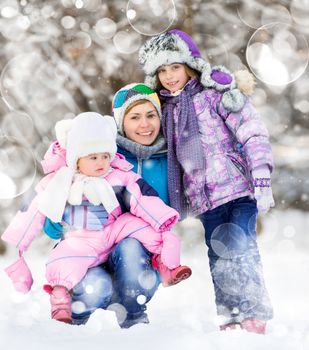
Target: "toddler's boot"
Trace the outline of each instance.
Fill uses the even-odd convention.
[[[243,320],[241,323],[241,328],[249,332],[251,332],[259,334],[265,334],[266,328],[266,323],[265,321],[252,318],[250,318]]]
[[[265,334],[266,326],[266,322],[264,321],[251,318],[249,318],[244,320],[240,323],[231,323],[223,325],[220,326],[220,330],[224,331],[225,330],[233,330],[240,329],[259,334]]]
[[[161,256],[159,255],[153,255],[152,260],[152,264],[154,268],[158,270],[160,275],[161,281],[164,287],[166,287],[174,285],[190,277],[192,273],[191,269],[189,267],[185,266],[180,266],[174,269],[170,269],[163,264],[161,260]]]
[[[220,330],[223,331],[235,330],[239,329],[240,331],[241,327],[240,323],[233,322],[231,323],[230,323],[223,325],[220,326]]]
[[[49,286],[44,286],[45,291],[50,294],[51,312],[51,318],[58,321],[70,324],[72,324],[71,297],[66,287],[58,285],[53,287]]]

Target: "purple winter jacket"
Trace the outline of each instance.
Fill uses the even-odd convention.
[[[236,113],[230,112],[224,107],[221,101],[223,93],[212,89],[205,89],[193,96],[193,101],[198,121],[199,130],[205,158],[206,168],[202,170],[193,170],[189,172],[185,172],[183,177],[185,193],[189,203],[189,212],[194,216],[238,198],[253,194],[253,187],[251,173],[252,169],[264,165],[268,165],[269,169],[273,171],[273,161],[268,132],[258,113],[248,98],[240,111]],[[174,107],[174,116],[175,126],[180,117],[179,104]],[[174,136],[177,144],[177,135]]]

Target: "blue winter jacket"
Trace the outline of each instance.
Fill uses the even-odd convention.
[[[152,155],[149,159],[139,159],[134,155],[120,146],[118,146],[117,152],[125,156],[126,160],[131,163],[134,167],[132,170],[137,173],[152,187],[158,192],[160,198],[169,206],[169,201],[167,183],[167,150]]]

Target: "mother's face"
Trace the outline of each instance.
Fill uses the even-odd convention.
[[[147,102],[137,105],[132,108],[125,114],[123,122],[123,128],[125,136],[129,139],[137,143],[148,146],[152,144],[156,139],[159,133],[160,129],[160,118],[156,109],[152,103],[147,101]]]

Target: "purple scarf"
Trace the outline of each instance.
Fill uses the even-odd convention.
[[[177,96],[173,96],[169,94],[164,90],[160,92],[163,106],[162,121],[162,126],[164,135],[167,141],[168,149],[168,189],[171,205],[174,208],[180,213],[182,220],[188,215],[188,206],[184,191],[183,176],[184,170],[189,171],[196,169],[201,169],[205,168],[205,163],[203,155],[203,151],[199,133],[198,122],[193,102],[193,96],[205,89],[201,83],[194,79],[189,81],[182,92]],[[174,109],[179,102],[179,109],[178,124],[174,123]],[[177,126],[178,143],[175,143],[175,130]]]

